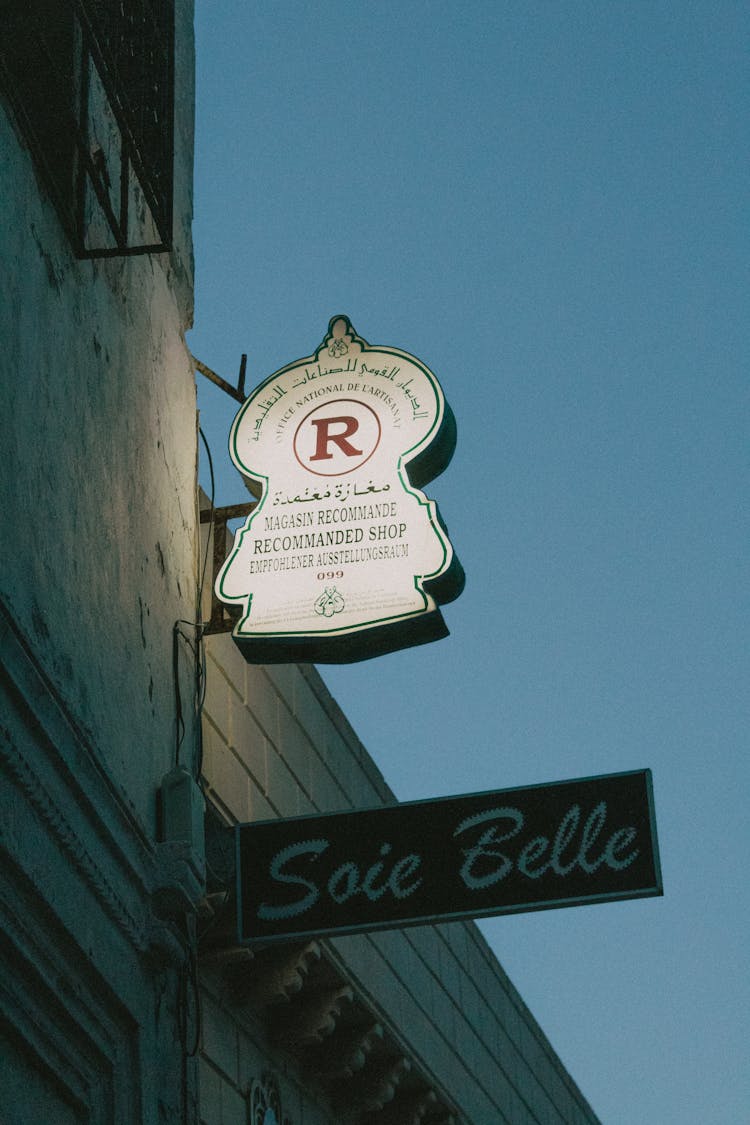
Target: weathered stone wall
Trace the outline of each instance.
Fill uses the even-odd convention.
[[[4,1125],[156,1125],[183,1121],[193,1091],[179,1011],[188,995],[180,902],[172,855],[157,843],[157,790],[175,755],[175,699],[172,668],[174,622],[196,617],[196,422],[194,377],[184,335],[192,319],[191,197],[193,116],[193,0],[178,0],[176,35],[175,247],[171,253],[77,261],[7,103],[0,98],[0,341],[0,384],[3,415],[0,502],[0,1115]],[[195,664],[182,652],[186,757],[194,750],[190,697]]]
[[[5,104],[0,105],[0,194],[5,203],[0,233],[0,380],[3,416],[0,559],[0,596],[49,678],[55,683],[147,832],[154,835],[156,784],[169,767],[174,739],[174,709],[170,670],[173,623],[195,615],[195,384],[184,334],[192,320],[192,252],[190,239],[193,107],[192,3],[178,4],[175,249],[173,253],[77,261]]]

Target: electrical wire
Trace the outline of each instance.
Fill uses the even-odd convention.
[[[203,750],[201,715],[205,701],[207,681],[204,636],[205,623],[201,620],[193,622],[181,619],[175,622],[173,629],[173,672],[175,696],[175,766],[179,767],[182,744],[186,733],[179,673],[179,642],[180,638],[187,644],[193,656],[195,671],[194,715],[196,720],[196,739],[194,773],[197,780],[202,774]],[[199,425],[198,430],[206,452],[210,481],[209,509],[210,515],[206,545],[200,572],[197,594],[197,609],[200,616],[211,543],[214,531],[215,491],[215,478],[212,454],[205,433]],[[191,639],[181,628],[182,624],[195,630],[195,640]]]
[[[206,697],[207,680],[206,657],[204,638],[205,623],[201,620],[203,596],[211,544],[214,536],[215,480],[212,455],[204,431],[198,426],[199,433],[207,455],[210,480],[210,514],[207,539],[198,582],[196,609],[197,621],[179,619],[174,622],[172,633],[172,667],[174,687],[175,719],[175,741],[174,754],[175,768],[179,768],[182,748],[187,733],[180,682],[180,663],[181,641],[186,645],[192,657],[193,669],[193,710],[195,737],[193,775],[198,782],[202,774],[203,754],[202,725],[201,717]],[[198,977],[197,950],[197,935],[194,922],[186,918],[187,934],[189,943],[185,959],[178,973],[177,1022],[182,1051],[182,1115],[185,1125],[189,1121],[188,1076],[188,1060],[199,1052],[202,1035],[202,1008]],[[193,630],[192,636],[183,627]]]
[[[175,768],[179,767],[180,761],[180,752],[186,731],[182,710],[182,703],[180,687],[179,664],[179,639],[180,635],[179,622],[175,622],[173,628],[172,661],[173,680],[175,697]]]
[[[210,483],[209,509],[210,513],[209,526],[203,565],[200,577],[198,593],[199,614],[202,603],[202,598],[208,561],[209,548],[212,541],[214,530],[215,496],[215,481],[213,461],[209,445],[204,432],[199,425],[199,435],[203,443],[206,453],[209,471]]]
[[[199,1050],[202,1032],[202,1012],[198,984],[198,974],[196,947],[192,944],[180,969],[177,1012],[179,1035],[186,1057],[194,1057]],[[192,1042],[188,1043],[191,1009],[193,1017],[193,1031]]]

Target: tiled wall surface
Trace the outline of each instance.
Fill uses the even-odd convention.
[[[403,1040],[426,1072],[450,1095],[467,1125],[583,1125],[597,1120],[474,925],[458,922],[330,939],[326,948]],[[257,666],[246,664],[228,634],[207,638],[207,695],[204,713],[204,768],[208,795],[229,821],[246,821],[393,803],[393,793],[311,665]],[[268,1066],[261,1028],[234,1023],[218,992],[206,997],[202,1100],[205,1125],[240,1125],[245,1104],[241,1095],[251,1078]],[[332,1125],[336,1118],[326,1116],[326,1108],[307,1099],[288,1068],[284,1110],[293,1125]]]

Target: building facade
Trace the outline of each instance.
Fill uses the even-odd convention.
[[[157,795],[176,758],[174,651],[187,700],[193,691],[191,655],[174,624],[195,619],[197,553],[195,384],[184,335],[192,320],[191,190],[193,121],[193,5],[176,3],[174,25],[154,26],[150,4],[81,4],[34,0],[4,8],[0,71],[0,178],[4,217],[0,225],[3,439],[0,553],[0,629],[2,653],[0,851],[2,955],[0,959],[0,1119],[10,1124],[182,1122],[190,1083],[180,1019],[187,992],[183,911],[203,892],[195,873],[174,847],[161,848]],[[195,715],[185,708],[183,747],[195,745]],[[163,242],[156,219],[170,222],[169,249],[148,252]],[[164,133],[170,148],[155,142],[151,121]]]
[[[276,1120],[294,1125],[530,1125],[596,1122],[595,1117],[474,924],[456,922],[249,950],[233,943],[234,915],[222,919],[221,908],[231,880],[218,862],[208,881],[217,918],[204,921],[200,946],[203,1007],[200,1073],[202,1123],[224,1122],[265,1121],[251,1101],[266,1084],[277,1099]],[[207,637],[207,697],[204,712],[204,783],[214,825],[394,803],[394,796],[315,669],[308,665],[255,666],[246,663],[229,635]],[[212,829],[208,830],[208,863],[213,866]],[[219,1103],[227,1116],[215,1115]]]
[[[387,784],[311,665],[248,665],[226,632],[203,637],[199,623],[210,616],[209,594],[198,595],[206,535],[197,492],[197,436],[194,365],[184,338],[192,320],[193,13],[191,1],[118,3],[32,0],[10,20],[0,53],[0,187],[11,206],[0,228],[3,434],[0,622],[2,738],[0,742],[0,1120],[9,1125],[417,1125],[580,1125],[597,1120],[473,924],[455,923],[251,949],[235,943],[229,828],[235,822],[394,803]]]

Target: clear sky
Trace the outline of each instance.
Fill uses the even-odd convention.
[[[197,0],[196,309],[190,345],[199,359],[232,380],[246,351],[250,386],[318,347],[332,314],[347,313],[365,340],[410,351],[434,370],[457,417],[460,440],[451,466],[425,490],[437,500],[468,578],[464,595],[444,611],[452,635],[437,643],[352,666],[321,666],[323,677],[399,798],[415,799],[651,767],[666,897],[492,919],[480,927],[571,1073],[606,1125],[738,1125],[748,1120],[748,858],[748,226],[748,8],[738,1],[320,3]],[[200,416],[216,462],[218,504],[247,498],[225,450],[235,403],[201,379]]]

